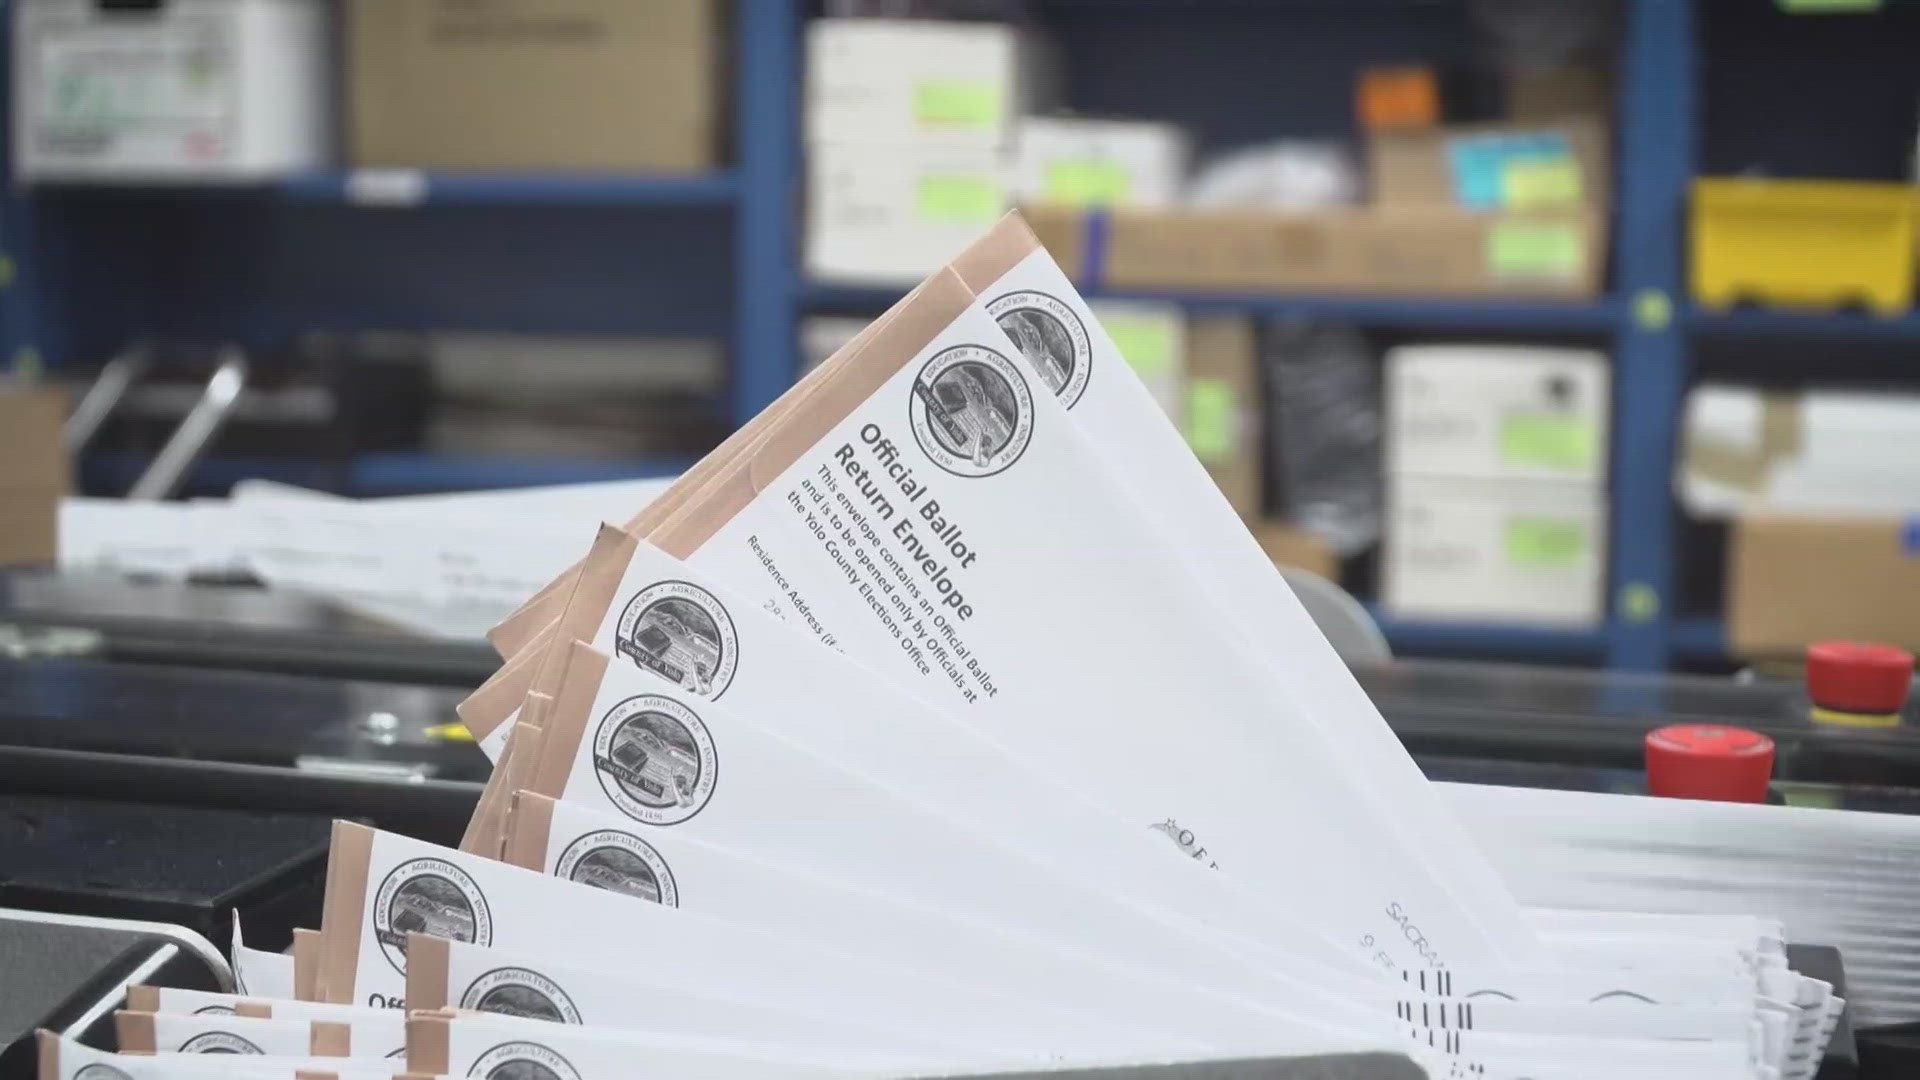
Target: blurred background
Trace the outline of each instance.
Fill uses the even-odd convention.
[[[100,498],[211,499],[263,479],[358,499],[670,475],[683,469],[1012,207],[1022,207],[1275,560],[1337,580],[1369,608],[1397,654],[1722,673],[1835,636],[1920,645],[1920,323],[1913,307],[1920,113],[1920,4],[1863,0],[847,0],[14,0],[6,5],[9,180],[0,207],[0,560],[182,570],[144,527],[88,513]]]

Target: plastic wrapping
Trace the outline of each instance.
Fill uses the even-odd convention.
[[[1206,209],[1259,209],[1279,211],[1306,211],[1358,203],[1362,186],[1349,152],[1339,144],[1308,141],[1282,141],[1237,149],[1211,159],[1199,172],[1190,187],[1189,201],[1194,207]]]
[[[1285,519],[1321,537],[1344,557],[1372,545],[1380,535],[1383,498],[1381,472],[1383,422],[1378,362],[1363,336],[1351,326],[1274,319],[1262,327],[1262,353],[1267,372],[1269,430],[1267,475],[1275,480],[1269,501]]]

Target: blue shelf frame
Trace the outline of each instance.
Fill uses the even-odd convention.
[[[1909,312],[1894,316],[1883,316],[1865,313],[1734,309],[1723,312],[1696,308],[1689,309],[1686,315],[1689,328],[1695,335],[1727,337],[1800,337],[1827,340],[1850,339],[1884,341],[1920,341],[1920,312]]]
[[[1610,634],[1605,627],[1577,628],[1516,622],[1472,622],[1414,619],[1395,616],[1376,603],[1366,605],[1395,651],[1427,655],[1444,655],[1460,657],[1494,657],[1590,664],[1603,660],[1608,648]]]
[[[533,203],[635,203],[660,206],[729,204],[740,198],[743,187],[737,174],[730,170],[690,176],[639,176],[454,172],[370,169],[316,172],[279,181],[269,187],[286,198],[403,207],[420,203],[521,205]]]
[[[1689,359],[1682,324],[1674,318],[1682,299],[1687,188],[1693,175],[1696,133],[1694,5],[1670,0],[1634,0],[1628,5],[1618,93],[1619,153],[1614,260],[1616,290],[1627,299],[1614,344],[1610,495],[1609,594],[1606,662],[1613,669],[1663,671],[1672,661],[1673,591],[1677,538],[1670,484]]]
[[[1176,305],[1194,314],[1242,314],[1252,316],[1296,315],[1348,319],[1372,325],[1474,330],[1530,330],[1559,333],[1612,333],[1619,324],[1622,305],[1610,297],[1583,302],[1489,301],[1414,297],[1199,293],[1165,290],[1136,290],[1107,288],[1096,284],[1081,289],[1089,299],[1157,302]],[[804,290],[809,309],[878,312],[905,294],[899,288],[813,284]]]

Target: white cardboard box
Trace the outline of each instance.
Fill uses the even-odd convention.
[[[1920,446],[1920,395],[1817,390],[1789,393],[1726,384],[1702,384],[1689,392],[1682,427],[1682,457],[1676,464],[1674,484],[1682,505],[1695,517],[1719,519],[1759,510],[1814,515],[1898,515],[1920,511],[1920,461],[1892,449]]]
[[[13,46],[15,170],[21,178],[111,181],[260,179],[318,166],[325,161],[329,102],[323,8],[316,0],[173,0],[150,11],[106,11],[90,0],[25,0],[16,6]]]
[[[1175,124],[1150,121],[1025,117],[1017,123],[1013,169],[1015,194],[1021,203],[1071,206],[1114,205],[1164,209],[1179,204],[1188,158],[1188,145],[1183,131]]]
[[[1396,475],[1390,478],[1387,532],[1384,548],[1383,587],[1384,604],[1394,615],[1416,618],[1529,621],[1589,626],[1601,620],[1608,514],[1603,490],[1591,485],[1533,481],[1488,481]]]
[[[1606,476],[1610,390],[1608,361],[1603,354],[1588,350],[1486,345],[1410,345],[1392,349],[1386,360],[1388,411],[1387,463],[1390,474],[1493,479],[1532,479],[1601,484]]]
[[[1049,78],[1034,40],[1007,24],[861,18],[818,18],[809,22],[807,42],[805,137],[808,142],[935,143],[952,146],[1007,147],[1011,141],[1016,117],[1046,105],[1052,97]]]
[[[1002,215],[1009,204],[1004,153],[996,149],[925,145],[815,144],[808,148],[806,271],[816,279],[863,284],[911,285],[958,254]]]

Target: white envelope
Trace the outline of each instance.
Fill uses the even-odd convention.
[[[1519,905],[1427,780],[1197,458],[1053,258],[1036,244],[1033,251],[988,285],[968,278],[986,308],[1015,339],[1027,364],[1036,370],[1101,457],[1110,476],[1137,498],[1137,508],[1153,516],[1196,577],[1208,587],[1208,602],[1247,635],[1252,655],[1275,670],[1293,706],[1292,718],[1317,728],[1361,794],[1371,797],[1405,840],[1404,850],[1423,863],[1431,877],[1469,913],[1507,961],[1525,960],[1539,943],[1514,921]]]
[[[454,1017],[418,1017],[409,1021],[409,1071],[414,1074],[465,1077],[552,1077],[556,1080],[630,1080],[635,1076],[697,1077],[701,1080],[832,1080],[867,1077],[882,1078],[922,1075],[938,1067],[936,1062],[903,1056],[790,1046],[763,1041],[701,1039],[658,1032],[621,1031],[550,1024],[494,1016],[466,1015]]]
[[[609,549],[626,553],[627,564],[591,643],[618,666],[630,665],[675,679],[686,669],[674,661],[685,648],[662,630],[685,636],[693,648],[713,648],[727,677],[706,696],[748,716],[780,716],[780,730],[843,766],[876,777],[960,822],[1047,860],[1063,873],[1089,881],[1125,879],[1131,886],[1116,899],[1145,907],[1188,931],[1216,935],[1236,953],[1322,989],[1366,994],[1383,974],[1313,929],[1288,922],[1280,908],[1234,885],[1231,878],[1185,862],[1169,865],[1161,840],[1089,802],[1012,750],[839,653],[823,649],[807,635],[654,546],[624,538]],[[795,693],[808,686],[831,686],[831,695]],[[498,728],[485,737],[505,740]]]
[[[231,1055],[262,1055],[282,1057],[324,1056],[341,1057],[345,1054],[325,1054],[315,1045],[313,1023],[303,1020],[274,1020],[205,1013],[185,1014],[161,1014],[121,1012],[115,1014],[120,1050],[128,1052]]]
[[[387,1057],[404,1042],[404,1028],[391,1010],[284,999],[267,999],[181,988],[134,985],[127,989],[128,1011],[148,1013],[227,1015],[258,1019],[324,1021],[345,1025],[371,1039],[394,1040],[384,1051],[359,1054],[364,1047],[354,1047],[355,1056]]]
[[[414,931],[519,951],[535,951],[558,962],[587,966],[654,966],[686,981],[690,989],[715,991],[758,982],[821,1002],[859,1010],[878,1021],[970,1040],[984,1063],[1110,1046],[1117,1035],[1111,1023],[1067,1005],[996,992],[899,965],[789,940],[711,918],[566,882],[483,858],[342,822],[335,824],[323,927],[322,987],[328,1000],[397,1008],[404,1005],[405,935]]]
[[[410,948],[407,993],[408,1009],[431,1011],[452,1008],[513,1018],[613,1029],[670,1030],[693,1036],[720,1039],[746,1031],[774,1042],[801,1045],[844,1045],[956,1063],[979,1060],[978,1051],[951,1039],[871,1021],[857,1011],[833,1008],[756,984],[739,984],[726,996],[696,991],[645,966],[618,973],[554,962],[543,955],[510,952],[442,939],[419,937]]]
[[[540,765],[525,788],[556,799],[588,805],[648,826],[664,826],[762,858],[804,864],[853,884],[1035,934],[1069,948],[1163,973],[1173,986],[1205,987],[1323,1021],[1341,1015],[1343,1002],[1238,958],[1215,939],[1197,938],[1113,897],[1105,884],[1071,879],[1028,856],[928,809],[902,792],[836,765],[793,738],[730,711],[726,703],[688,695],[644,669],[617,665],[577,642],[570,650],[566,680],[546,725]]]
[[[154,1055],[108,1053],[42,1030],[37,1036],[38,1080],[199,1080],[212,1075],[224,1080],[386,1080],[404,1068],[404,1063],[241,1054],[176,1054]]]
[[[715,482],[716,496],[685,509],[660,545],[756,600],[789,609],[830,643],[968,709],[965,717],[1071,785],[1143,827],[1160,826],[1307,924],[1319,926],[1392,970],[1496,962],[1528,936],[1523,926],[1492,935],[1434,879],[1314,725],[1297,720],[1267,656],[1258,655],[1111,479],[1101,452],[1080,435],[1053,396],[1033,393],[1033,379],[997,324],[951,277],[921,287],[928,321],[951,319],[933,335],[876,334],[876,353],[924,340],[897,372],[863,371],[883,384],[859,401],[831,400]]]
[[[1393,1027],[1383,1009],[1329,999],[1325,1015],[1257,1008],[1229,995],[1186,989],[1154,972],[1104,961],[1098,955],[1064,950],[1045,938],[1011,932],[878,892],[855,888],[799,864],[759,861],[721,845],[705,844],[677,829],[645,829],[619,817],[524,792],[518,796],[505,850],[506,861],[530,869],[658,902],[669,895],[688,908],[747,926],[852,951],[871,951],[973,983],[1075,1003],[1098,1012],[1133,1033],[1135,1043],[1169,1057],[1271,1056],[1312,1051],[1325,1044],[1325,1030],[1338,1024],[1384,1043]]]

